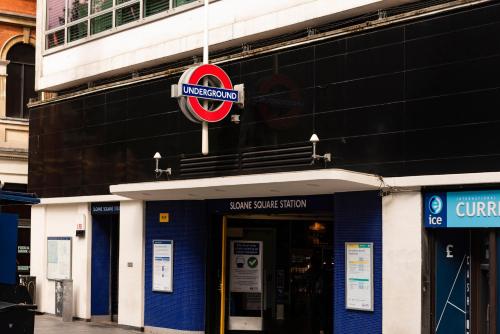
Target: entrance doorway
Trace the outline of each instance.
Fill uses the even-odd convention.
[[[331,217],[295,216],[278,215],[274,216],[237,216],[224,218],[222,242],[226,251],[221,252],[221,263],[218,271],[222,289],[218,301],[220,306],[218,330],[213,333],[262,333],[277,334],[292,333],[319,334],[321,329],[325,334],[331,333],[333,326],[332,320],[333,316],[333,226]]]
[[[92,223],[92,261],[91,284],[91,310],[93,319],[99,321],[106,321],[117,322],[118,318],[118,291],[119,279],[118,275],[119,245],[119,214],[110,214],[108,215],[94,215]]]
[[[483,334],[497,334],[497,257],[497,244],[498,234],[497,230],[481,229],[473,230],[435,231],[435,267],[434,303],[435,313],[434,326],[436,334],[456,334],[460,333]]]

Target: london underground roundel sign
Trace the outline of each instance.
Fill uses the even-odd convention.
[[[208,64],[193,67],[184,72],[180,78],[178,84],[172,86],[172,96],[178,99],[181,110],[188,119],[196,123],[205,122],[218,122],[225,118],[229,113],[234,103],[242,106],[244,102],[244,92],[243,85],[239,85],[233,86],[229,77],[226,72],[216,65]]]

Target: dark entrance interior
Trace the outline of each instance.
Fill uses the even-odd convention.
[[[226,251],[225,261],[211,262],[216,265],[215,270],[209,271],[207,305],[220,306],[220,297],[224,296],[223,311],[218,307],[207,307],[207,332],[220,334],[222,325],[225,333],[258,333],[281,334],[287,333],[319,334],[321,329],[326,334],[332,332],[333,302],[333,226],[331,217],[317,217],[276,215],[271,217],[245,216],[224,219]],[[235,292],[235,288],[231,286],[231,277],[234,273],[230,263],[236,259],[231,257],[231,244],[238,241],[256,241],[262,243],[262,263],[261,269],[262,288],[261,293]],[[222,273],[225,272],[224,294],[221,290]],[[221,250],[208,255],[222,257]],[[224,239],[219,236],[220,245]],[[221,230],[217,229],[222,236]]]
[[[119,279],[118,275],[119,245],[119,214],[110,214],[108,215],[97,215],[93,216],[92,227],[92,244],[91,305],[92,316],[97,320],[111,321],[116,322],[118,313],[118,291]]]

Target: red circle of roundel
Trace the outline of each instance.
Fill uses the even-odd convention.
[[[223,101],[218,108],[212,111],[206,110],[199,102],[198,98],[191,96],[187,98],[192,110],[201,120],[209,122],[217,122],[225,118],[230,111],[233,103],[228,101]],[[206,76],[213,76],[220,80],[222,87],[220,88],[229,89],[233,89],[231,81],[228,75],[218,66],[210,64],[206,64],[200,66],[194,70],[189,79],[187,84],[198,85],[202,78]]]

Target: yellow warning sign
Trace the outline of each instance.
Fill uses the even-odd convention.
[[[160,213],[159,216],[159,222],[162,223],[168,223],[169,221],[169,213]]]

